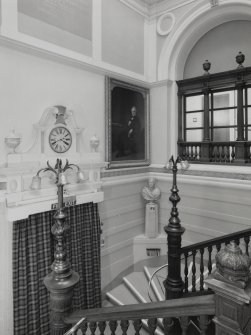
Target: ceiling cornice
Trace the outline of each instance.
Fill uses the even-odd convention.
[[[170,0],[162,1],[149,5],[141,0],[118,0],[121,2],[125,5],[133,10],[147,19],[152,19],[156,17],[169,11],[172,11],[176,9],[187,5],[191,3],[200,1],[202,0]]]
[[[148,19],[149,17],[150,6],[146,4],[143,4],[141,0],[118,0],[122,3],[136,12],[141,15]]]
[[[149,13],[149,18],[153,18],[168,12],[171,12],[177,9],[185,6],[190,4],[191,3],[199,2],[201,0],[169,0],[167,1],[163,1],[159,3],[154,6],[151,6],[148,15]]]

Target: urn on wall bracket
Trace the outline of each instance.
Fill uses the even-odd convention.
[[[12,151],[10,153],[14,154],[16,153],[16,149],[20,143],[21,141],[21,137],[17,134],[16,134],[14,129],[12,129],[9,134],[5,137],[5,142],[6,146]]]

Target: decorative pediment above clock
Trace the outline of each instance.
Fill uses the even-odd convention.
[[[101,160],[101,154],[98,150],[99,144],[99,138],[95,135],[88,139],[89,149],[85,142],[83,131],[84,127],[79,127],[73,111],[62,105],[56,105],[46,108],[43,112],[39,121],[34,125],[34,135],[32,140],[26,148],[20,148],[21,136],[16,134],[13,129],[5,139],[5,143],[9,150],[6,163],[4,167],[0,167],[0,204],[4,201],[8,209],[9,218],[15,218],[40,211],[49,210],[51,202],[55,202],[56,190],[55,183],[52,179],[50,173],[44,175],[42,185],[39,191],[30,189],[31,182],[34,175],[39,170],[44,168],[48,162],[53,166],[58,159],[62,159],[63,162],[69,161],[80,168],[84,176],[84,180],[80,185],[76,181],[76,171],[69,171],[68,179],[72,182],[64,188],[69,196],[76,196],[77,203],[93,201],[98,202],[103,200],[103,193],[100,189],[102,183],[100,177],[101,170],[105,168],[106,163]],[[24,208],[27,204],[26,214]],[[47,206],[44,205],[47,200]]]
[[[57,106],[48,107],[44,112],[39,122],[34,125],[37,131],[37,137],[35,145],[38,141],[40,149],[39,150],[42,154],[51,155],[62,156],[66,155],[68,156],[74,154],[80,153],[81,139],[81,135],[84,129],[77,126],[77,123],[74,116],[74,112],[61,105],[55,105]]]

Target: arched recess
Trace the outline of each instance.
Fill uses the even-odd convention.
[[[199,4],[186,13],[186,18],[177,29],[170,34],[163,46],[158,65],[158,81],[168,80],[169,84],[169,93],[168,110],[171,127],[169,127],[169,138],[167,151],[171,153],[176,153],[177,147],[176,143],[177,139],[177,89],[175,81],[183,78],[184,67],[188,56],[192,49],[199,39],[209,31],[219,25],[234,20],[247,20],[251,21],[251,0],[222,0],[218,6],[211,8],[209,2],[204,1],[204,5]]]
[[[225,0],[224,2],[220,2],[219,6],[211,8],[209,3],[199,7],[199,5],[186,14],[187,19],[185,19],[178,29],[175,30],[166,41],[163,46],[158,65],[158,80],[176,80],[183,79],[183,73],[186,60],[190,52],[198,40],[210,30],[223,23],[235,20],[251,20],[251,0]]]

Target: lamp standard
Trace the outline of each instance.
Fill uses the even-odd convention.
[[[178,193],[179,191],[177,187],[177,180],[178,164],[180,167],[180,169],[186,169],[190,166],[187,161],[182,161],[179,155],[175,161],[172,155],[169,161],[165,168],[172,171],[173,177],[171,193],[169,199],[172,203],[171,215],[169,221],[168,225],[165,226],[164,229],[168,236],[168,273],[167,277],[164,282],[166,299],[171,299],[180,297],[182,293],[183,289],[183,282],[181,276],[180,254],[181,242],[181,235],[184,233],[185,229],[181,226],[177,207],[177,203],[181,200]]]
[[[79,275],[74,270],[72,272],[70,263],[67,259],[65,238],[66,240],[66,235],[70,228],[68,224],[65,223],[66,215],[64,210],[63,197],[63,188],[68,182],[65,172],[70,169],[77,168],[77,173],[78,181],[82,181],[85,179],[83,173],[77,165],[73,164],[69,164],[68,159],[63,167],[61,159],[57,159],[54,169],[47,161],[47,167],[39,170],[36,175],[32,178],[31,189],[36,190],[41,189],[41,180],[40,173],[50,171],[55,175],[55,183],[57,186],[57,190],[58,204],[56,212],[54,216],[55,222],[51,230],[56,240],[56,244],[54,256],[54,260],[51,266],[52,272],[44,278],[44,283],[50,294],[50,305],[51,309],[50,314],[51,330],[51,334],[55,334],[60,335],[65,333],[70,326],[64,323],[64,315],[70,311],[74,286],[79,282]]]

